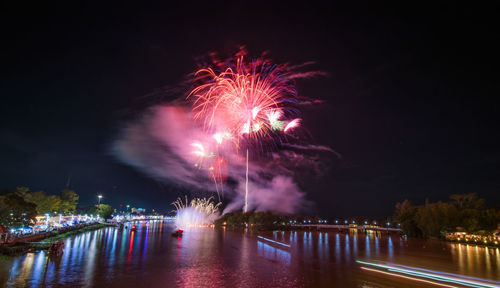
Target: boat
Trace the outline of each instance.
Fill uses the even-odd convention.
[[[132,225],[131,230],[132,231],[136,231],[137,229],[136,225]]]
[[[177,229],[179,230],[174,231],[172,234],[173,237],[182,237],[183,230],[181,229]]]

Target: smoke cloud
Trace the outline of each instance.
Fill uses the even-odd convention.
[[[215,190],[224,191],[225,198],[231,200],[225,208],[224,212],[239,210],[244,206],[246,161],[242,152],[235,149],[223,149],[224,158],[227,159],[227,167],[224,171],[224,178],[228,181],[216,181],[209,172],[209,165],[200,160],[199,156],[194,153],[193,143],[199,143],[208,150],[216,148],[210,146],[214,141],[212,135],[208,135],[194,122],[188,108],[180,106],[158,105],[148,109],[138,118],[124,125],[114,142],[111,149],[113,155],[122,162],[132,166],[153,178],[178,184],[214,195]],[[250,157],[249,166],[249,208],[258,211],[274,211],[280,213],[294,213],[309,205],[305,198],[305,194],[299,187],[294,179],[294,175],[300,168],[317,169],[318,156],[311,156],[300,151],[318,150],[316,146],[297,146],[292,146],[296,151],[286,150],[284,146],[269,157]],[[320,150],[329,150],[325,148]]]

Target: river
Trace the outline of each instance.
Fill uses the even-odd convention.
[[[67,238],[63,255],[55,258],[48,257],[45,251],[14,257],[0,257],[0,286],[11,287],[439,287],[425,283],[363,269],[357,260],[379,263],[391,263],[423,268],[498,281],[500,277],[500,249],[450,243],[433,240],[405,239],[398,236],[379,233],[349,233],[296,231],[250,232],[211,228],[193,228],[185,231],[182,238],[170,236],[175,226],[171,223],[160,221],[138,222],[136,232],[109,227]]]

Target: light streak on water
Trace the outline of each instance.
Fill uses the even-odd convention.
[[[364,267],[361,267],[361,269],[384,274],[397,277],[403,278],[416,281],[427,283],[444,287],[458,288],[459,287],[440,283],[439,283],[432,281],[422,279],[406,276],[388,272],[382,271],[375,269],[368,268]]]
[[[460,275],[427,269],[414,267],[410,267],[401,265],[386,265],[367,262],[357,260],[356,262],[362,264],[379,268],[383,268],[391,271],[405,274],[420,277],[446,282],[473,287],[482,288],[500,288],[500,282],[473,277],[464,276]],[[374,270],[377,272],[384,272],[379,270]],[[398,274],[394,274],[398,276],[403,276]],[[454,286],[447,286],[450,287],[456,287]],[[365,267],[361,268],[369,269]]]
[[[291,245],[283,243],[267,238],[261,236],[257,236],[258,238],[274,243],[284,246],[288,248],[292,247],[291,246]]]

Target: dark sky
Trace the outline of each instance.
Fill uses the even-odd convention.
[[[142,5],[117,2],[113,5],[91,4],[74,1],[53,1],[31,5],[25,2],[15,8],[3,2],[1,21],[2,77],[0,111],[0,188],[12,188],[21,185],[58,194],[71,174],[71,187],[80,194],[82,204],[91,204],[101,192],[105,202],[168,210],[171,201],[180,194],[176,187],[150,179],[132,168],[118,163],[109,153],[109,146],[122,123],[148,106],[162,100],[144,96],[166,85],[175,85],[196,68],[196,57],[211,51],[225,52],[243,43],[254,56],[267,49],[276,62],[300,63],[312,60],[330,76],[299,82],[298,89],[301,94],[324,100],[325,104],[303,111],[304,125],[314,137],[314,143],[330,146],[344,156],[341,161],[332,160],[324,176],[304,184],[309,199],[316,203],[313,213],[344,216],[351,215],[382,216],[392,214],[395,202],[408,198],[416,202],[445,199],[452,193],[476,192],[492,206],[500,204],[499,77],[498,6],[477,7],[417,2],[415,6],[380,5],[351,5],[349,0],[330,5],[305,3],[298,6],[289,1],[278,4],[247,2],[243,5],[229,4]]]

